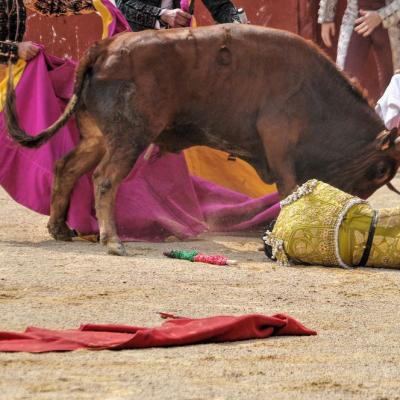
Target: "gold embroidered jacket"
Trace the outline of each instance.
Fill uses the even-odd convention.
[[[267,231],[263,239],[267,245],[272,246],[272,255],[281,264],[286,265],[291,262],[318,265],[350,267],[358,265],[361,259],[365,249],[374,213],[373,209],[367,202],[317,180],[311,180],[302,185],[297,191],[281,202],[281,211],[272,232]],[[369,257],[366,266],[376,267],[400,268],[400,207],[395,208],[377,210],[377,220]]]

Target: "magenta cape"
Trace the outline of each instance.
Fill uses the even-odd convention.
[[[116,203],[116,219],[119,236],[124,240],[162,241],[170,235],[181,239],[195,236],[204,231],[217,231],[222,232],[246,230],[259,226],[275,217],[279,212],[279,199],[277,193],[256,199],[224,188],[190,175],[183,155],[171,154],[145,161],[139,159],[133,170],[120,186]],[[73,119],[47,143],[38,149],[26,149],[11,142],[6,131],[3,115],[0,115],[0,184],[17,202],[39,213],[49,215],[54,163],[74,147],[78,139],[76,124]],[[28,63],[16,88],[18,114],[22,127],[33,135],[47,127],[59,117],[71,95],[76,62],[47,55],[42,53]],[[91,178],[89,173],[79,180],[73,192],[68,217],[68,225],[81,233],[89,234],[98,232]],[[125,30],[127,26],[119,12],[108,3],[103,2],[113,13],[113,21],[109,28],[109,34]]]
[[[255,339],[261,339],[273,336],[286,336],[293,335],[300,336],[317,335],[315,331],[307,328],[292,317],[282,314],[267,316],[259,314],[252,314],[240,316],[220,316],[197,319],[183,318],[176,318],[170,315],[165,315],[169,320],[160,326],[151,328],[121,325],[83,325],[78,329],[65,330],[59,331],[33,327],[27,328],[24,333],[12,332],[0,332],[0,352],[29,352],[36,353],[56,351],[68,351],[85,348],[95,350],[111,349],[115,350],[158,347],[181,346],[190,344],[228,342]]]

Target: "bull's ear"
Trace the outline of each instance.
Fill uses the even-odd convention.
[[[389,149],[390,148],[394,148],[399,151],[400,151],[400,139],[397,128],[393,128],[392,130],[384,130],[378,134],[377,138],[376,139],[376,146],[378,150],[384,151]]]

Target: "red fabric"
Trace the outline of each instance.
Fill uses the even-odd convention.
[[[161,315],[170,319],[158,327],[151,328],[121,325],[101,325],[91,324],[83,325],[78,329],[65,330],[61,331],[30,327],[23,333],[11,332],[0,332],[0,352],[26,352],[37,353],[55,351],[68,351],[85,348],[93,350],[112,349],[116,350],[141,348],[178,346],[201,343],[224,342],[266,338],[270,336],[295,335],[316,335],[316,332],[305,327],[301,323],[287,315],[281,314],[270,316],[255,314],[240,316],[220,316],[197,319],[175,317],[167,314]]]

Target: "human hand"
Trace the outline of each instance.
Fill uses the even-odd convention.
[[[191,14],[188,13],[180,9],[176,9],[170,10],[166,9],[162,11],[160,18],[161,20],[172,28],[182,27],[186,27],[190,25],[191,18],[192,18]]]
[[[336,32],[335,22],[326,22],[328,23],[323,23],[321,26],[321,35],[323,42],[324,43],[326,47],[331,47],[332,45],[331,37],[335,36]]]
[[[382,23],[382,19],[377,11],[369,10],[371,11],[360,10],[361,17],[357,18],[355,21],[356,26],[354,30],[359,34],[366,37],[372,33],[374,29]]]
[[[39,51],[39,47],[36,46],[33,42],[29,41],[24,41],[26,42],[22,42],[18,43],[18,54],[19,58],[23,59],[27,61],[28,61],[33,58],[37,55]]]

